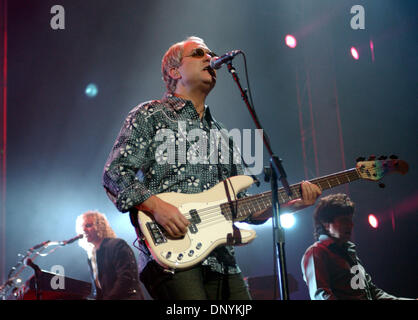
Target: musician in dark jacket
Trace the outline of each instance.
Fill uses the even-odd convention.
[[[76,227],[76,231],[80,234],[84,234],[83,238],[79,240],[79,245],[88,253],[88,264],[90,268],[95,298],[98,300],[130,300],[143,299],[138,277],[138,270],[136,260],[131,248],[123,239],[117,238],[115,233],[110,226],[104,214],[92,211],[88,211],[77,218]]]

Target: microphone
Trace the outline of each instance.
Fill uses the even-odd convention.
[[[233,50],[219,57],[215,57],[211,58],[210,63],[210,67],[217,70],[217,69],[221,68],[222,65],[229,62],[230,61],[238,54],[242,52],[241,50]]]
[[[70,244],[74,242],[79,239],[83,238],[85,236],[82,234],[80,234],[68,240],[64,241],[61,242],[61,245],[65,245]]]

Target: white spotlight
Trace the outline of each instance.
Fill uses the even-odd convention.
[[[293,214],[290,213],[280,214],[280,222],[283,228],[287,229],[293,227],[295,223],[295,218]]]
[[[291,35],[286,35],[285,40],[286,45],[291,48],[295,48],[297,45],[297,41],[295,37]]]

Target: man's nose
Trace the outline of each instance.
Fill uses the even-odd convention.
[[[213,57],[208,53],[205,53],[204,59],[206,60],[204,61],[211,61],[209,60]]]

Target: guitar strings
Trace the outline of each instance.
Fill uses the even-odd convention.
[[[214,212],[213,210],[222,212],[222,208],[220,211],[219,208],[223,205],[225,205],[228,209],[223,211],[229,214],[229,206],[226,205],[229,204],[235,208],[239,208],[239,209],[243,208],[246,203],[246,202],[253,203],[258,203],[259,209],[259,210],[263,210],[267,208],[265,206],[266,202],[262,200],[264,199],[262,198],[270,198],[266,196],[268,195],[263,193],[263,194],[256,195],[251,197],[252,198],[243,198],[229,202],[225,202],[225,203],[208,207],[201,209],[196,210],[196,211],[201,219],[206,217]],[[188,212],[183,215],[188,218],[192,219],[191,215]],[[237,205],[237,202],[241,202],[244,204],[242,205]],[[263,201],[260,206],[260,204],[260,200]],[[261,207],[262,204],[265,208]]]
[[[207,207],[203,209],[196,210],[201,222],[197,224],[200,229],[210,227],[214,225],[218,225],[221,221],[233,223],[235,221],[226,218],[222,211],[221,205],[225,205],[227,209],[223,212],[230,213],[228,204],[238,211],[240,209],[244,207],[245,209],[245,204],[250,203],[254,204],[255,202],[260,208],[258,209],[263,210],[271,206],[270,202],[271,200],[271,190],[260,194],[227,202],[217,205]],[[337,183],[333,182],[329,175],[328,177],[324,177],[313,180],[311,182],[319,185],[326,181],[330,189],[333,185],[336,186],[347,183],[348,182],[340,182],[337,177],[334,178]],[[360,176],[357,171],[357,169],[350,169],[345,173],[345,177],[349,182],[357,180]],[[290,186],[290,189],[300,198],[299,190],[300,188],[300,183]],[[193,218],[186,212],[185,217],[189,219]],[[266,199],[268,200],[267,207],[263,208],[260,205],[266,206]],[[279,193],[284,192],[283,188],[279,189]],[[252,212],[258,212],[254,206]],[[239,200],[243,205],[239,207],[238,202]],[[288,199],[292,201],[292,198]],[[349,179],[350,177],[354,179]],[[284,203],[283,197],[282,200]]]
[[[270,200],[271,196],[271,191],[267,192],[245,198],[240,198],[242,199],[235,200],[221,204],[226,206],[228,203],[236,207],[237,201],[241,202],[245,205],[248,201],[250,203],[259,201],[264,199],[262,198],[266,198]],[[284,203],[291,200],[298,198],[301,196],[299,192],[300,184],[296,184],[291,186],[292,191],[296,194],[293,198],[284,199],[282,195],[281,199]],[[215,208],[219,207],[221,205],[212,206],[202,209],[196,211],[203,216],[205,211],[211,212],[209,211]],[[314,182],[320,184],[324,182],[319,180],[324,180],[328,182],[328,187],[333,187],[330,183],[328,178],[320,178]],[[351,178],[358,178],[358,175],[351,174]],[[333,186],[335,186],[343,184],[336,179],[338,183]],[[284,190],[279,190],[279,196],[281,196],[280,192],[284,192]],[[267,208],[260,208],[261,211]],[[185,215],[187,218],[187,213]],[[351,173],[353,172],[348,172]]]
[[[256,204],[261,208],[258,211],[256,207],[251,208],[253,213],[271,207],[271,191],[266,192],[262,193],[245,198],[235,200],[197,210],[195,211],[199,216],[201,222],[197,224],[200,228],[206,228],[217,224],[221,221],[231,222],[232,225],[233,221],[232,216],[229,220],[224,213],[232,214],[229,207],[232,206],[237,211],[245,207],[245,205],[249,203]],[[354,181],[361,178],[357,168],[352,168],[339,173],[326,176],[311,180],[310,182],[318,185],[321,190],[324,189],[322,185],[324,183],[328,184],[325,188],[326,189],[334,187]],[[290,186],[290,188],[297,197],[301,198],[300,189],[301,183]],[[284,188],[278,189],[279,196],[284,203],[294,199],[293,197],[288,197],[288,199],[284,199],[283,196]],[[349,181],[341,182],[337,177],[343,177]],[[192,219],[191,214],[185,213],[185,218]],[[226,210],[221,208],[223,204],[226,208]],[[238,201],[242,203],[242,205],[238,205]],[[265,208],[260,207],[265,206]]]
[[[318,185],[322,189],[321,183],[322,185],[325,181],[330,188],[354,181],[360,178],[360,175],[357,168],[352,168],[339,173],[326,176],[311,180],[310,182]],[[252,196],[247,198],[243,198],[229,202],[222,203],[225,205],[229,204],[237,207],[237,202],[239,201],[245,204],[245,202],[253,202],[261,199],[267,196],[271,197],[271,191]],[[215,205],[197,211],[202,217],[206,214],[210,214],[213,212],[211,210],[219,207],[221,205]],[[301,197],[299,191],[300,187],[300,183],[290,186],[290,188],[296,195],[296,197]],[[288,197],[288,199],[284,199],[282,195],[284,191],[282,187],[279,191],[279,198],[281,195],[281,199],[285,204],[285,200],[289,201],[295,199]],[[348,181],[346,182],[340,182],[339,177],[345,177]],[[184,213],[186,218],[191,217]],[[260,208],[261,211],[267,208]]]
[[[270,202],[271,194],[271,190],[260,194],[251,196],[246,198],[243,198],[229,202],[226,202],[221,205],[225,205],[229,204],[235,206],[238,201],[243,203],[244,205],[252,202],[256,202],[260,200],[268,199]],[[300,183],[290,187],[295,194],[295,196],[291,198],[285,199],[281,196],[280,192],[284,193],[284,190],[279,190],[279,196],[284,203],[291,200],[302,197],[301,196],[299,191],[300,187]],[[338,178],[334,178],[339,182],[333,186],[332,180],[330,184],[330,178],[320,178],[316,180],[312,180],[317,184],[321,184],[326,181],[329,187],[337,186],[345,183],[341,183]],[[358,179],[358,175],[355,171],[353,172],[351,168],[350,171],[346,173],[346,179],[349,176],[356,179],[348,179],[350,182]],[[202,209],[196,211],[203,216],[207,210],[209,212],[214,208],[218,208],[220,205],[212,206]],[[267,208],[260,208],[261,211]]]
[[[201,222],[197,224],[199,228],[203,228],[211,226],[218,223],[219,222],[224,221],[233,223],[233,220],[231,219],[226,218],[224,214],[222,214],[222,210],[220,205],[216,205],[218,206],[213,206],[209,208],[206,208],[201,210],[197,210],[198,213],[200,213],[199,216],[201,218]],[[250,202],[259,202],[261,198],[265,197],[266,196],[262,194],[255,199],[251,199],[252,201]],[[204,215],[200,212],[205,211]],[[260,210],[266,209],[264,208],[260,208]],[[264,207],[265,206],[265,202],[263,202]],[[241,199],[244,200],[245,198]]]
[[[270,198],[271,191],[252,196],[247,198],[243,198],[229,202],[224,203],[224,205],[229,204],[235,207],[237,210],[245,207],[246,202],[255,203],[260,207],[258,211],[267,209],[270,205]],[[220,221],[223,220],[232,221],[225,218],[225,216],[222,212],[221,205],[215,205],[203,209],[197,210],[197,212],[201,220],[199,224],[200,227],[204,227],[218,220]],[[352,181],[357,180],[359,176],[357,169],[350,169],[345,172],[345,176],[348,180],[348,182],[352,182],[349,177],[354,178]],[[329,187],[331,188],[333,183],[328,176],[312,180],[312,182],[316,184],[320,184],[326,181]],[[295,192],[297,197],[300,197],[299,193],[300,183],[290,187],[294,193]],[[341,183],[336,176],[335,178],[337,182],[334,186],[345,184],[346,182]],[[239,209],[237,203],[238,201],[242,202],[243,206]],[[263,208],[262,209],[261,205],[266,206],[265,199],[268,199],[267,207]],[[185,214],[185,218],[191,219],[191,215]],[[257,212],[257,208],[253,207],[251,211]],[[279,193],[285,190],[279,191]],[[289,200],[293,200],[290,197]],[[260,206],[260,201],[262,202]]]

